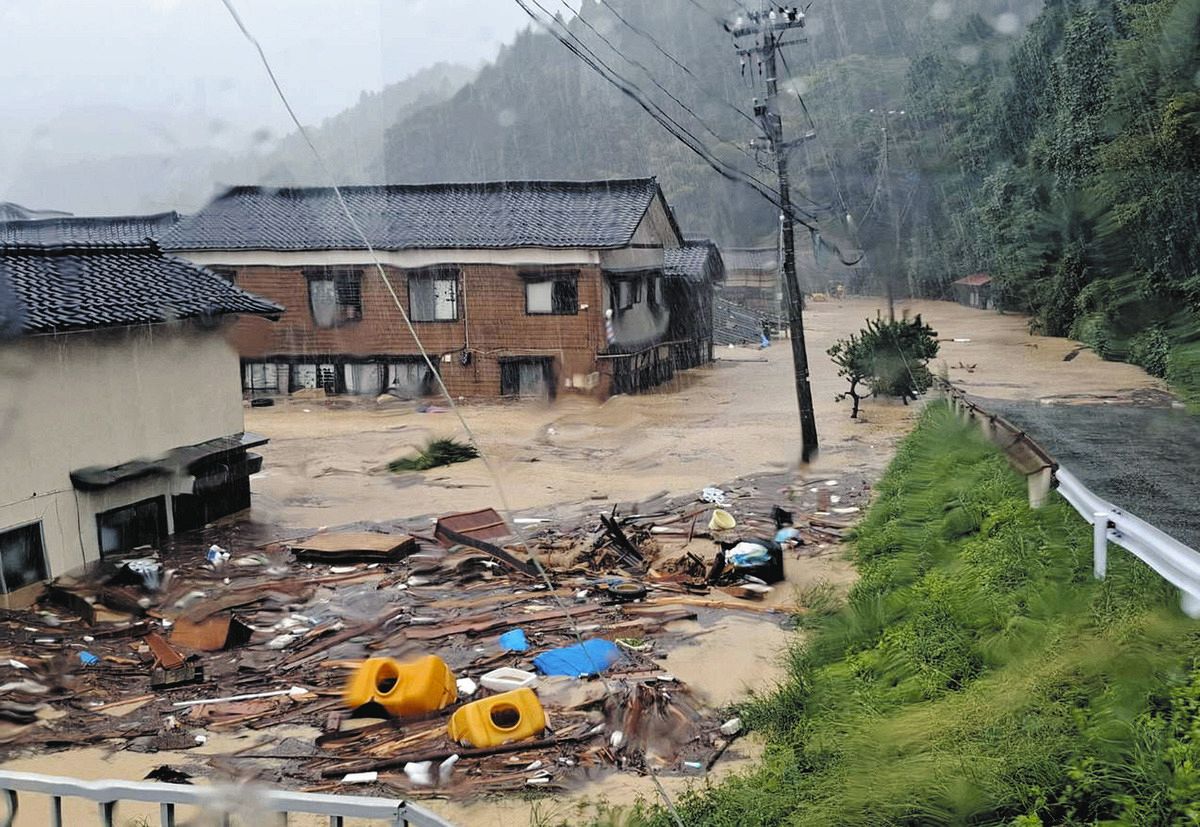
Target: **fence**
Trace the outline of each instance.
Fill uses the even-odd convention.
[[[161,827],[175,827],[175,808],[181,806],[192,806],[207,812],[221,815],[223,826],[231,823],[231,814],[247,809],[260,818],[263,813],[277,815],[275,824],[286,825],[288,814],[328,816],[331,827],[342,827],[346,818],[374,820],[396,827],[453,827],[451,823],[422,808],[401,800],[372,797],[287,792],[278,790],[196,786],[177,784],[116,781],[87,781],[29,773],[0,771],[0,787],[7,806],[2,827],[12,827],[18,810],[20,792],[49,796],[49,811],[46,819],[37,823],[59,827],[63,826],[62,803],[64,798],[80,798],[96,803],[99,826],[113,827],[118,801],[128,801],[159,804]]]
[[[978,423],[986,436],[1002,449],[1015,469],[1026,476],[1031,507],[1039,507],[1053,487],[1093,528],[1093,571],[1097,580],[1106,577],[1108,544],[1112,543],[1128,550],[1181,592],[1181,608],[1189,617],[1200,618],[1200,553],[1148,523],[1096,495],[1068,470],[1061,468],[1040,445],[1022,430],[998,415],[989,412],[967,398],[966,394],[948,382],[938,379],[937,384],[959,414]]]

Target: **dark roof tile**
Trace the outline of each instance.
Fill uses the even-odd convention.
[[[386,250],[425,249],[544,247],[555,248],[613,248],[627,245],[660,188],[654,178],[597,181],[537,181],[344,187],[340,190],[351,213],[373,247]],[[232,188],[195,215],[185,217],[160,240],[165,250],[275,250],[363,249],[359,233],[347,219],[333,188],[268,188],[248,186]]]
[[[779,259],[778,250],[773,247],[765,247],[761,248],[728,248],[722,252],[727,270],[732,271],[752,270],[775,271],[779,269]]]
[[[0,221],[0,246],[42,246],[107,247],[127,245],[140,246],[159,237],[179,220],[179,215],[174,212],[149,215],[110,217],[58,217],[34,220]]]
[[[664,250],[664,274],[668,277],[682,278],[695,283],[700,283],[707,279],[721,281],[724,276],[724,266],[721,254],[716,244],[709,239],[689,239],[684,242],[683,246],[676,248],[668,248]]]
[[[175,256],[164,255],[152,241],[134,243],[128,236],[136,223],[119,218],[108,232],[98,226],[103,220],[91,219],[94,225],[85,236],[73,236],[78,244],[29,244],[33,237],[63,238],[56,233],[26,235],[26,244],[0,244],[0,330],[30,334],[171,321],[189,318],[203,318],[235,313],[276,316],[284,309],[240,289],[214,273]],[[106,235],[115,243],[101,247],[98,239]]]

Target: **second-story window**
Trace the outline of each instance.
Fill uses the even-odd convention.
[[[579,309],[578,286],[578,275],[574,270],[555,273],[522,273],[525,283],[526,313],[530,315],[576,315]]]
[[[640,277],[633,278],[621,278],[613,282],[614,302],[617,312],[625,312],[641,301],[641,293],[642,281]]]
[[[310,304],[315,324],[319,327],[332,327],[343,323],[361,320],[362,314],[361,270],[328,269],[308,270],[305,274],[308,281]]]
[[[458,319],[458,271],[452,268],[439,268],[432,270],[411,273],[408,278],[409,304],[409,311],[412,321],[452,321]]]

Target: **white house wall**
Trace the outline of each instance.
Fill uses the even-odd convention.
[[[238,359],[219,330],[205,331],[159,325],[114,331],[28,337],[0,345],[0,531],[41,519],[50,573],[61,573],[99,556],[94,514],[158,495],[187,490],[188,479],[145,478],[93,492],[74,491],[69,472],[89,466],[109,467],[142,458],[156,458],[171,449],[243,431]]]
[[[658,305],[652,307],[648,301],[648,291],[643,283],[639,301],[627,310],[617,311],[613,295],[614,277],[622,272],[639,271],[656,271],[661,274],[664,264],[664,247],[678,247],[681,241],[675,233],[661,199],[656,198],[636,229],[631,246],[600,252],[600,263],[605,274],[604,285],[604,308],[613,310],[612,322],[615,345],[628,348],[635,348],[661,341],[666,334],[670,323],[670,314],[663,296],[664,282],[660,275],[658,282]]]
[[[655,197],[634,234],[632,241],[633,245],[648,244],[660,244],[665,247],[674,248],[682,246],[683,239],[679,237],[668,214],[666,205],[661,197]]]

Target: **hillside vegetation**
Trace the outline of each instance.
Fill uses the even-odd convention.
[[[1058,497],[1038,511],[1028,507],[1023,484],[997,451],[938,404],[903,445],[878,488],[878,498],[853,539],[860,578],[843,609],[809,621],[809,635],[790,654],[786,683],[746,708],[746,719],[765,732],[769,743],[761,768],[675,802],[686,825],[889,825],[1194,824],[1200,816],[1200,672],[1195,671],[1197,625],[1177,611],[1177,594],[1144,565],[1118,549],[1110,554],[1108,579],[1097,583],[1091,576],[1090,529]],[[635,823],[671,825],[669,814],[651,809],[635,814]]]
[[[479,77],[452,98],[399,121],[386,135],[386,175],[393,182],[522,178],[578,178],[658,175],[687,233],[712,237],[724,244],[774,243],[778,212],[749,187],[722,178],[660,126],[626,95],[606,82],[544,30],[534,27],[519,35]],[[751,115],[755,99],[766,96],[760,69],[752,61],[744,67],[721,20],[736,12],[736,4],[712,0],[583,0],[578,17],[568,12],[567,4],[541,1],[539,6],[561,17],[554,29],[618,71],[727,163],[770,182],[769,154],[751,149],[750,141],[763,138]],[[840,0],[811,6],[805,44],[788,47],[787,75],[831,78],[809,103],[819,130],[840,141],[834,125],[844,117],[873,107],[893,89],[903,89],[907,59],[937,31],[949,37],[975,12],[992,16],[1008,12],[1030,20],[1041,0],[959,0],[932,18],[930,0]],[[813,184],[802,174],[796,184],[802,203],[828,219],[835,218],[833,193],[814,194],[817,205],[803,198]],[[793,87],[785,83],[784,112],[793,136],[807,127]],[[872,193],[867,180],[850,194],[852,212],[864,212]],[[853,178],[871,178],[876,156],[870,152],[869,164],[860,170],[857,156],[843,172]],[[815,167],[821,156],[799,159],[807,150],[796,152],[799,168]]]
[[[913,125],[901,138],[922,180],[923,228],[911,228],[904,269],[916,289],[936,293],[953,274],[986,269],[998,280],[1002,305],[1031,314],[1036,331],[1081,339],[1103,357],[1133,361],[1194,397],[1200,392],[1200,57],[1200,0],[1050,0],[1013,50],[990,50],[982,22],[970,23],[914,60],[908,76]]]

